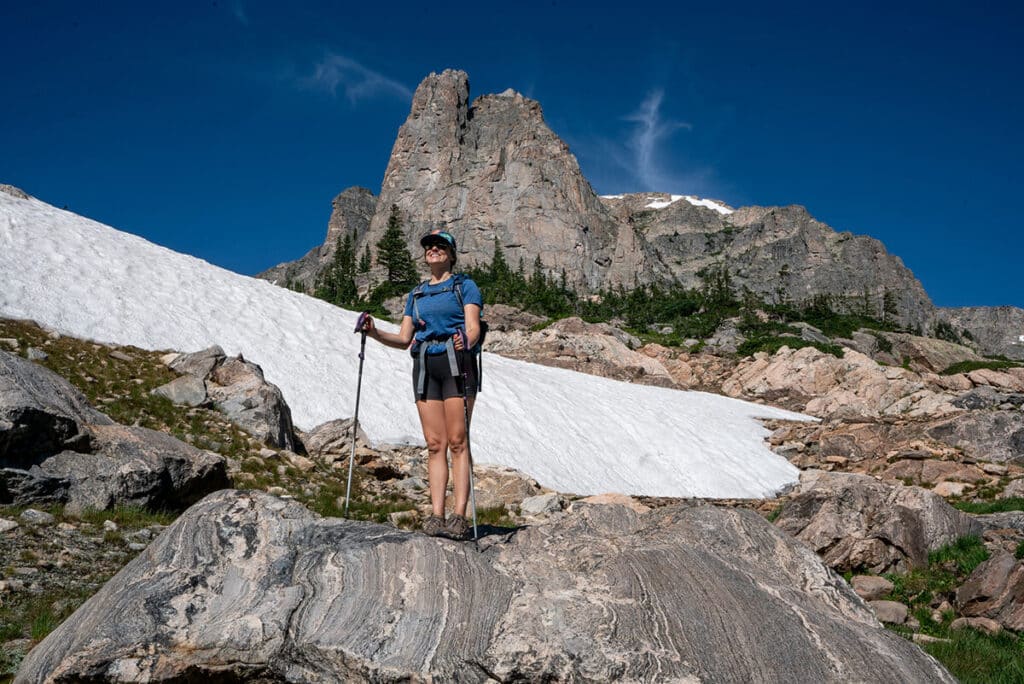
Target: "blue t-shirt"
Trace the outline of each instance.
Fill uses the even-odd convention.
[[[466,326],[464,310],[458,306],[458,298],[455,292],[455,275],[447,280],[435,285],[426,284],[416,287],[408,296],[404,315],[412,317],[415,329],[413,351],[418,354],[420,343],[426,340],[437,339],[442,341],[430,344],[427,349],[427,354],[438,354],[446,352],[445,341]],[[475,304],[483,309],[482,295],[474,281],[466,277],[462,279],[461,290],[463,305]],[[417,290],[421,293],[416,297]],[[421,322],[417,321],[417,314]]]

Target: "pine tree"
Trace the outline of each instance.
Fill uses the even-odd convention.
[[[370,246],[367,245],[360,260],[359,267],[359,273],[368,273],[372,266],[372,260]]]
[[[345,234],[344,238],[339,237],[336,242],[334,255],[330,264],[320,276],[317,281],[314,291],[314,296],[339,306],[348,306],[354,304],[358,301],[358,292],[354,281],[355,267],[354,238],[352,234]]]
[[[387,269],[387,281],[394,293],[399,293],[409,289],[418,283],[418,276],[416,268],[407,246],[397,205],[392,205],[387,228],[382,238],[377,244],[377,261]]]

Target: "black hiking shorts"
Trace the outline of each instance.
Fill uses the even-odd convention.
[[[447,353],[425,356],[426,372],[424,387],[424,396],[417,395],[417,387],[420,370],[420,360],[418,355],[413,356],[412,384],[415,400],[442,400],[454,397],[462,397],[462,387],[463,381],[461,376],[453,377]],[[468,388],[467,395],[471,397],[476,396],[478,384],[475,358],[468,354],[463,360],[468,378]]]

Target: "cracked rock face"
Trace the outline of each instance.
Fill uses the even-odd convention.
[[[88,680],[121,681],[249,680],[272,681],[569,681],[650,680],[738,682],[761,681],[955,681],[944,669],[910,642],[884,630],[852,590],[809,551],[751,512],[707,506],[678,506],[641,513],[622,506],[580,504],[548,524],[484,538],[477,547],[367,523],[319,518],[299,505],[256,492],[222,491],[199,502],[27,656],[17,682]]]

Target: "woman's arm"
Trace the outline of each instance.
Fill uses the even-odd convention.
[[[474,347],[479,339],[480,333],[480,319],[481,307],[475,304],[466,304],[464,308],[465,328],[468,339],[470,348]],[[454,342],[455,347],[458,351],[462,349],[462,341],[460,336],[456,336]]]
[[[404,316],[398,334],[390,333],[382,331],[376,328],[374,320],[371,316],[367,316],[363,328],[369,336],[378,341],[386,346],[398,349],[407,349],[412,341],[413,338],[414,328],[411,316]]]

